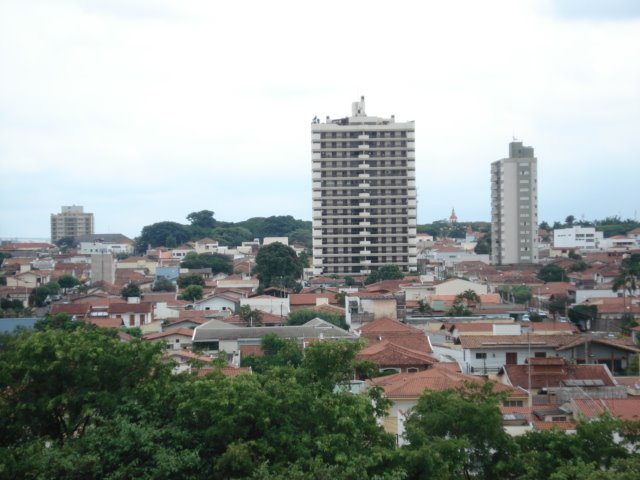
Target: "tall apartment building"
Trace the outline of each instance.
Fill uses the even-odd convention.
[[[534,156],[534,148],[523,146],[522,142],[510,142],[509,147],[509,157],[492,163],[491,168],[492,244],[491,264],[499,265],[533,263],[538,263],[538,249],[537,168],[537,160]]]
[[[82,206],[74,206],[62,206],[60,214],[51,214],[51,241],[54,242],[64,237],[71,237],[75,238],[84,235],[90,235],[94,233],[94,218],[92,213],[84,213]]]
[[[414,122],[396,122],[394,116],[387,118],[368,116],[365,112],[365,104],[363,96],[360,101],[352,103],[352,116],[334,120],[328,118],[324,124],[315,118],[312,124],[313,220],[313,266],[315,274],[366,275],[383,265],[394,264],[406,272],[416,269],[416,228],[415,133]]]

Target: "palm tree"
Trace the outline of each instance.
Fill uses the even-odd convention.
[[[622,289],[623,295],[623,317],[627,312],[626,297],[627,291],[632,297],[637,290],[640,276],[640,254],[633,254],[622,261],[619,275],[613,280],[612,289],[615,293]]]
[[[466,300],[466,304],[468,305],[481,303],[481,300],[479,296],[474,290],[470,289],[467,290],[457,295],[456,298],[458,300]]]

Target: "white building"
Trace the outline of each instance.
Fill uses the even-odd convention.
[[[603,232],[596,231],[594,227],[585,227],[575,226],[575,227],[560,229],[555,229],[553,232],[553,242],[554,248],[573,248],[583,250],[595,250],[599,248],[604,239]]]
[[[360,101],[352,103],[352,116],[321,123],[316,117],[312,124],[313,210],[313,265],[315,274],[368,274],[382,265],[395,264],[406,272],[417,268],[416,249],[415,127],[413,121],[396,123],[394,116],[387,118],[367,116],[363,96]]]
[[[509,157],[492,163],[491,168],[492,243],[492,263],[497,265],[538,263],[538,241],[537,160],[534,156],[534,148],[523,146],[521,142],[510,142],[509,147]]]

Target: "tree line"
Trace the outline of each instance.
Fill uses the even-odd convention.
[[[467,385],[458,390],[424,393],[406,420],[406,446],[397,447],[396,438],[383,430],[379,423],[390,405],[377,387],[356,395],[347,387],[354,375],[367,377],[376,366],[355,360],[360,343],[315,342],[302,352],[295,341],[272,339],[264,344],[265,356],[254,362],[254,372],[228,379],[216,368],[211,375],[172,374],[172,364],[163,357],[163,344],[139,341],[121,342],[114,333],[78,322],[40,323],[34,330],[0,338],[0,477],[45,479],[216,478],[243,479],[494,479],[599,479],[632,480],[640,469],[638,453],[639,424],[605,417],[577,424],[574,436],[560,430],[534,431],[514,438],[505,433],[498,405],[504,399],[487,384],[482,386]]]
[[[218,241],[222,246],[239,246],[243,242],[266,237],[288,237],[290,242],[302,244],[311,249],[311,221],[295,220],[292,216],[284,216],[256,217],[240,222],[224,222],[215,219],[213,210],[203,210],[190,213],[186,218],[190,224],[185,224],[169,221],[159,222],[143,227],[140,236],[135,239],[137,253],[145,252],[148,246],[155,247],[163,246],[170,248],[174,248],[188,241],[193,241],[208,237]]]

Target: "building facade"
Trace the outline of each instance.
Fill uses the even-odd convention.
[[[521,142],[510,142],[509,147],[509,157],[492,163],[491,168],[492,244],[491,263],[497,265],[538,263],[538,253],[537,160],[532,147],[523,146]]]
[[[61,213],[55,214],[51,214],[51,241],[54,242],[62,238],[67,237],[76,238],[85,235],[92,235],[94,232],[94,218],[92,213],[85,213],[82,206],[61,206]]]
[[[584,227],[576,226],[571,228],[559,229],[554,229],[553,234],[553,244],[554,248],[574,248],[582,250],[597,250],[601,245],[604,239],[603,232],[596,231],[594,227]]]
[[[315,118],[312,124],[313,219],[313,274],[367,275],[383,265],[394,264],[406,272],[417,268],[416,241],[415,127],[413,122],[396,122],[394,116],[387,118],[367,116],[363,96],[360,101],[352,103],[352,116],[322,123]]]

